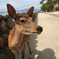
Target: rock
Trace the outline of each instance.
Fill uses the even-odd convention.
[[[10,30],[7,26],[7,29],[4,33],[9,35],[9,33],[11,29]]]
[[[7,23],[8,28],[12,29],[13,28],[15,24],[12,19],[8,19],[6,23]]]
[[[3,48],[4,44],[3,40],[0,36],[0,48]]]
[[[4,33],[2,33],[1,32],[0,37],[2,37],[3,41],[5,46],[8,46],[8,34]]]
[[[0,49],[0,59],[3,58],[4,59],[15,59],[15,55],[14,54],[8,47],[4,46],[4,47]],[[2,56],[3,56],[4,57],[2,57]]]
[[[1,32],[5,32],[7,28],[6,22],[3,20],[0,22],[0,30]]]
[[[0,20],[4,19],[3,18],[2,14],[1,16],[0,14]]]
[[[0,54],[0,59],[7,59],[7,56],[5,54],[1,53]]]
[[[10,19],[9,15],[5,15],[3,16],[5,21],[9,19]]]

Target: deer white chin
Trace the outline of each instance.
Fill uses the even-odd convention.
[[[31,34],[35,35],[39,35],[37,34],[39,33],[35,32],[24,31],[23,34],[28,35],[33,35]]]
[[[23,34],[28,35],[34,34],[31,32],[23,32]]]

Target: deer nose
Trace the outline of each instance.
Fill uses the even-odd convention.
[[[43,30],[44,29],[40,26],[38,26],[37,30],[38,32],[42,32]]]

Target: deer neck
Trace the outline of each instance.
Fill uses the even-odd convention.
[[[13,29],[12,29],[10,33],[9,38],[8,44],[10,48],[11,48],[18,45],[19,44],[20,45],[23,39],[24,35],[25,34],[23,34],[18,30],[20,30],[18,25],[15,25]]]
[[[14,32],[15,30],[14,34],[16,35],[17,39],[15,40],[19,39],[19,40],[23,38],[24,34],[21,33],[21,28],[20,30],[19,25],[15,25]]]

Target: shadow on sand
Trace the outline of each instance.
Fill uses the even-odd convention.
[[[38,41],[37,40],[36,41],[37,37],[36,35],[32,35],[29,43],[30,43],[30,47],[32,52],[32,54],[29,53],[28,48],[27,46],[26,52],[25,59],[56,59],[55,53],[52,49],[48,48],[44,49],[43,51],[39,51],[36,49]],[[38,14],[35,20],[36,23],[38,23]],[[36,57],[34,56],[37,55]]]
[[[28,48],[26,50],[26,56],[25,54],[26,58],[24,59],[56,59],[55,53],[51,48],[47,48],[42,51],[39,51],[36,49],[38,41],[34,39],[38,39],[37,38],[36,36],[32,36],[31,40],[30,41],[30,45],[32,53],[31,55],[29,52],[28,50],[27,52]],[[36,57],[34,56],[37,55]]]

